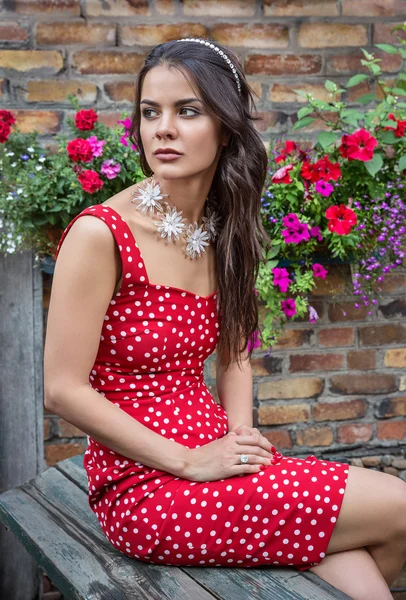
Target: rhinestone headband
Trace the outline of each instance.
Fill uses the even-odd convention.
[[[183,38],[176,41],[187,41],[196,42],[211,48],[223,58],[227,63],[231,69],[235,78],[239,94],[241,93],[241,87],[240,80],[238,76],[236,68],[226,54],[220,49],[212,43],[206,40],[195,38]]]

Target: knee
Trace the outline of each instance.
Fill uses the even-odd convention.
[[[406,482],[399,478],[390,475],[391,479],[389,489],[390,506],[387,508],[393,513],[393,532],[395,537],[404,541],[406,538]]]

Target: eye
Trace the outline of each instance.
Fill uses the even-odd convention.
[[[186,115],[189,116],[195,116],[199,114],[201,114],[196,109],[188,107],[182,107],[179,112],[184,111],[190,111],[194,114],[190,115]],[[152,110],[152,112],[156,112],[154,109],[150,108],[145,108],[147,109],[143,109],[142,114],[144,117],[148,119],[153,117],[154,116],[149,114]]]
[[[195,115],[198,115],[199,113],[198,111],[192,108],[187,107],[183,107],[179,110],[193,111],[191,112]]]

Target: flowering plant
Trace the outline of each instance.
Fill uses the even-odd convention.
[[[398,100],[400,96],[406,96],[406,72],[400,72],[391,88],[381,77],[380,59],[363,50],[365,60],[360,60],[368,73],[352,76],[342,90],[331,80],[324,82],[331,99],[327,103],[299,90],[294,91],[307,98],[307,104],[300,109],[293,131],[310,125],[318,118],[324,129],[318,136],[316,143],[287,140],[283,146],[279,141],[270,148],[267,178],[262,199],[262,221],[271,241],[258,274],[256,289],[260,300],[264,302],[264,325],[261,333],[262,343],[273,346],[286,323],[297,318],[304,318],[312,322],[318,319],[317,311],[309,304],[309,297],[318,280],[326,278],[329,262],[351,263],[355,308],[366,305],[370,314],[371,305],[376,304],[385,274],[403,263],[406,235],[406,208],[404,200],[404,190],[406,167],[406,102]],[[348,107],[340,98],[348,89],[365,81],[372,83],[380,90],[382,99],[369,92],[356,100],[360,105],[372,105],[367,111]],[[380,50],[406,58],[406,48],[378,43]],[[255,345],[261,345],[259,336]]]
[[[12,130],[16,120],[12,112],[5,110],[0,111],[0,252],[5,254],[33,248],[38,258],[54,255],[60,236],[70,221],[86,207],[103,202],[113,195],[143,178],[139,163],[139,154],[136,147],[128,141],[130,120],[125,113],[115,128],[110,128],[99,121],[98,114],[93,110],[79,110],[78,99],[70,94],[69,99],[77,111],[74,118],[66,119],[73,133],[70,140],[64,135],[56,136],[57,146],[44,148],[37,142],[37,132],[27,134]]]

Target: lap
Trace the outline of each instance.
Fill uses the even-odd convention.
[[[348,479],[344,496],[339,515],[327,549],[327,554],[334,553],[375,544],[383,543],[395,536],[401,527],[406,531],[406,483],[393,475],[371,470],[361,467],[349,466]],[[394,520],[394,515],[398,516]]]

